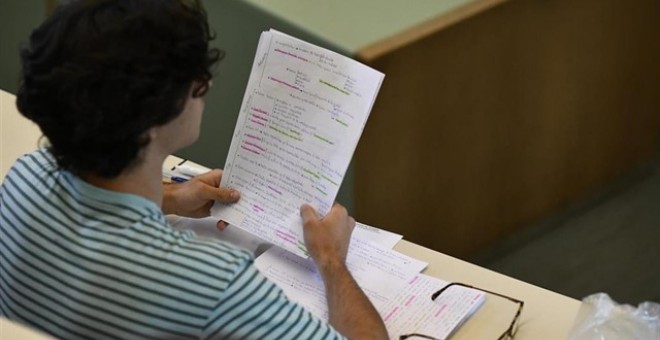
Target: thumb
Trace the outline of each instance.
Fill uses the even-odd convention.
[[[221,220],[216,223],[216,227],[218,230],[219,231],[223,231],[228,227],[228,223],[224,221]]]
[[[303,223],[303,225],[307,225],[308,223],[312,223],[319,220],[320,218],[318,214],[315,209],[311,206],[307,204],[303,204],[300,210]]]
[[[225,203],[231,203],[236,201],[241,197],[238,191],[233,189],[223,188],[212,186],[204,183],[200,191],[201,195],[203,199],[219,201]]]

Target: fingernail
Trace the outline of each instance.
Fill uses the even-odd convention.
[[[230,192],[230,198],[234,199],[238,199],[240,196],[239,192],[237,190],[233,190],[233,188]]]

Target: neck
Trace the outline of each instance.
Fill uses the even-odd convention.
[[[80,176],[84,181],[101,188],[112,191],[137,195],[141,196],[154,202],[161,206],[163,196],[162,177],[162,165],[167,155],[155,155],[145,152],[144,159],[124,170],[119,176],[110,179],[88,174],[84,174]]]

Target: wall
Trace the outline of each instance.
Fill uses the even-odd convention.
[[[616,0],[577,0],[573,1],[511,1],[368,62],[385,73],[386,77],[355,156],[355,201],[358,220],[404,234],[409,240],[449,254],[465,257],[493,244],[527,225],[561,210],[651,159],[659,146],[660,126],[660,2],[653,0],[623,2]]]
[[[2,0],[0,3],[0,88],[11,93],[15,93],[18,86],[18,80],[20,65],[18,52],[21,41],[26,41],[31,31],[42,22],[45,17],[46,7],[44,1],[26,0]]]

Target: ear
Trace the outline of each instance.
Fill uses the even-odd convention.
[[[160,126],[156,126],[152,127],[145,132],[145,134],[149,139],[150,143],[158,138],[158,137],[160,133]]]
[[[146,145],[143,146],[143,149],[153,148],[154,145],[159,145],[159,138],[161,138],[162,133],[162,129],[159,128],[161,127],[156,126],[150,128],[146,131],[143,133],[142,137],[148,141]]]

